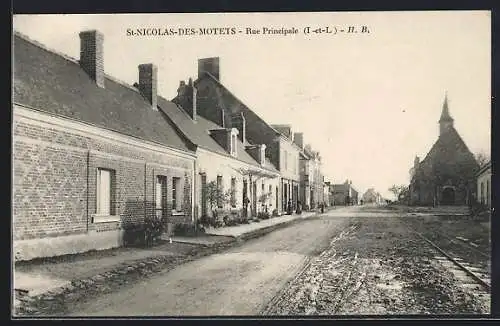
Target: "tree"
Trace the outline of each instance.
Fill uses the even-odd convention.
[[[393,193],[396,199],[397,200],[408,195],[409,190],[408,186],[404,185],[392,185],[388,190],[392,193]]]
[[[479,152],[474,155],[476,160],[480,167],[481,167],[489,161],[490,161],[490,155],[484,152]]]
[[[210,181],[212,182],[207,183],[204,191],[205,201],[209,204],[211,212],[213,217],[217,217],[217,210],[220,204],[223,208],[230,200],[230,191],[225,192],[220,189],[217,185],[215,181]]]

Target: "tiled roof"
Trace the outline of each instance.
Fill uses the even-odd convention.
[[[226,108],[235,106],[229,104],[234,101],[238,103],[238,107],[244,115],[246,122],[246,140],[247,145],[261,143],[265,144],[276,137],[279,136],[287,138],[290,142],[306,160],[308,158],[303,154],[303,150],[289,138],[269,124],[259,116],[236,96],[214,76],[208,72],[205,72],[193,83],[198,84],[202,78],[207,78],[223,89],[225,94],[219,93],[217,99],[220,106]],[[275,166],[266,156],[266,165],[273,170],[277,170]],[[231,97],[231,99],[225,98],[225,95]]]
[[[167,115],[167,116],[193,144],[203,148],[223,155],[230,156],[230,154],[209,135],[209,130],[218,129],[222,128],[222,127],[211,121],[199,115],[196,118],[194,122],[188,114],[174,103],[167,100],[159,96],[158,101],[159,109]],[[236,159],[255,166],[262,167],[259,163],[251,157],[249,153],[246,152],[244,144],[237,138],[238,147]],[[278,172],[274,166],[266,159],[266,163],[263,167],[274,172]]]
[[[253,134],[251,132],[253,127],[257,126],[259,130],[258,133],[261,134],[272,134],[273,136],[282,135],[280,132],[275,129],[261,118],[252,110],[247,106],[239,99],[226,87],[215,77],[208,72],[204,72],[200,78],[194,83],[197,84],[201,78],[208,78],[224,89],[227,93],[230,96],[237,102],[240,104],[241,109],[244,114],[247,124],[247,138]],[[225,105],[223,96],[218,99],[221,103],[221,107],[227,107],[230,105]],[[255,142],[251,137],[248,139]]]
[[[105,87],[101,88],[82,70],[77,61],[51,51],[39,45],[16,32],[14,36],[14,79],[13,102],[43,111],[88,123],[124,134],[178,149],[190,152],[188,145],[169,123],[161,112],[153,110],[145,98],[134,88],[109,77],[105,78]]]

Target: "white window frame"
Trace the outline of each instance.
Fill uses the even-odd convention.
[[[236,134],[232,133],[231,134],[231,142],[230,140],[231,146],[231,155],[236,156],[237,152],[237,138]]]
[[[172,207],[171,212],[172,210],[172,215],[182,215],[184,214],[183,207],[183,195],[182,197],[183,191],[182,186],[181,177],[174,176],[173,178],[172,176]],[[174,191],[174,187],[175,189],[175,194]],[[175,202],[175,206],[174,208],[174,204]]]
[[[116,176],[115,173],[116,173],[113,169],[105,168],[97,168],[96,179],[96,210],[92,217],[93,223],[114,222],[119,221],[119,215],[116,215],[116,207],[112,207],[117,204],[114,201],[112,197],[113,193],[113,186],[117,187],[116,186],[116,181],[114,186],[113,184],[113,180]],[[106,173],[108,174],[108,182],[107,189],[105,189],[108,193],[107,198],[102,198],[103,187],[101,183],[102,174]],[[105,201],[109,201],[109,203],[106,211],[103,211],[102,206],[103,199]],[[116,188],[114,192],[116,194]]]

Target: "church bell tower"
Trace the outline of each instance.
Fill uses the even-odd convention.
[[[443,135],[453,127],[453,123],[454,121],[452,117],[451,117],[449,113],[448,102],[447,94],[445,94],[445,97],[442,110],[441,116],[439,120],[440,128],[440,135]]]

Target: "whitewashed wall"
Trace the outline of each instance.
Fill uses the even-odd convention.
[[[218,175],[222,176],[223,188],[225,192],[231,188],[231,179],[236,177],[236,205],[235,209],[241,209],[243,206],[242,197],[244,179],[248,180],[248,195],[250,200],[252,200],[250,193],[250,186],[249,177],[243,175],[238,172],[239,169],[255,169],[263,171],[270,172],[255,165],[251,165],[231,157],[219,154],[200,148],[197,151],[198,160],[197,158],[195,201],[197,208],[197,216],[200,217],[202,212],[201,205],[202,200],[201,177],[200,173],[205,173],[207,184],[212,181],[216,181]],[[262,193],[262,185],[264,182],[264,189],[267,194],[270,184],[272,187],[272,194],[267,203],[270,214],[276,208],[275,197],[275,192],[279,182],[279,174],[275,172],[275,178],[252,177],[252,180],[257,182],[257,200]],[[257,203],[257,210],[260,211],[260,203]],[[208,206],[207,211],[211,210]]]

